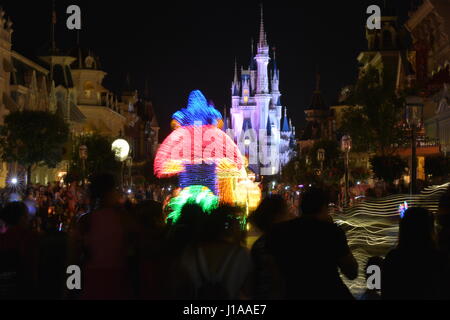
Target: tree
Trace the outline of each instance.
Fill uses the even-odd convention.
[[[320,168],[320,163],[318,159],[318,150],[322,148],[325,152],[324,168],[327,169],[333,168],[341,164],[342,160],[342,153],[340,149],[339,143],[337,141],[329,140],[323,140],[315,143],[313,147],[309,150],[308,155],[311,161],[312,165],[316,168]]]
[[[407,163],[398,156],[375,156],[370,160],[373,172],[376,178],[383,180],[388,183],[392,183],[396,180],[402,177],[405,172],[406,166],[407,168]]]
[[[344,174],[344,164],[339,145],[336,141],[330,141],[324,140],[316,142],[310,149],[305,149],[302,156],[290,162],[283,168],[282,177],[283,181],[287,183],[298,184],[303,184],[307,185],[312,184],[323,184],[330,185],[337,184]],[[319,177],[318,172],[321,166],[317,155],[319,149],[325,149],[325,159],[323,165],[323,171]]]
[[[350,174],[352,178],[358,181],[362,181],[366,180],[370,178],[370,171],[363,167],[354,167],[350,168]]]
[[[425,161],[425,171],[428,177],[430,175],[436,178],[440,178],[448,176],[450,169],[450,158],[448,157],[442,156],[439,156],[435,157],[427,157]]]
[[[401,123],[404,108],[404,97],[396,92],[395,80],[394,76],[396,72],[391,72],[390,68],[386,66],[384,71],[381,75],[375,68],[369,68],[364,76],[361,77],[354,89],[348,101],[353,107],[348,109],[344,112],[343,121],[340,131],[350,134],[353,141],[353,150],[357,152],[373,152],[383,156],[388,156],[394,154],[398,146],[402,144],[404,137],[404,133]]]
[[[300,157],[290,161],[287,165],[283,168],[281,177],[283,182],[289,184],[298,185],[303,184],[307,185],[312,184],[318,184],[318,178],[314,171],[313,171],[311,166],[306,161],[305,157]]]
[[[75,147],[72,154],[72,160],[67,179],[71,181],[78,181],[82,179],[83,175],[87,178],[97,173],[109,173],[119,175],[121,164],[116,160],[114,151],[112,149],[112,140],[99,134],[93,134],[80,137],[75,142]],[[85,163],[85,170],[83,173],[83,160],[80,159],[79,148],[83,145],[87,147],[88,157]]]
[[[54,169],[62,160],[64,155],[64,146],[69,138],[69,127],[67,123],[57,115],[52,113],[41,111],[32,111],[26,110],[24,111],[14,112],[6,116],[4,120],[4,124],[1,128],[0,145],[2,149],[2,159],[6,162],[16,162],[25,167],[27,171],[28,183],[30,182],[32,168],[36,165],[44,165]]]

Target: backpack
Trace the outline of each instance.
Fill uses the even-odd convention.
[[[225,284],[223,282],[223,278],[228,266],[232,260],[233,257],[237,251],[237,248],[233,248],[229,254],[220,268],[218,272],[211,272],[208,267],[207,262],[202,249],[199,247],[197,247],[196,254],[197,266],[198,272],[200,276],[201,282],[200,286],[196,290],[196,300],[219,301],[230,300],[231,298],[230,294],[227,289]]]

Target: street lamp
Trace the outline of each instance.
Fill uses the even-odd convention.
[[[406,98],[406,112],[405,116],[407,125],[411,132],[411,145],[412,149],[411,160],[411,177],[410,190],[411,194],[416,193],[417,189],[417,131],[421,129],[423,122],[423,111],[424,105],[423,98],[416,96],[410,96]]]
[[[132,172],[133,160],[131,156],[128,156],[127,160],[126,158],[126,164],[128,168],[128,187],[131,188],[132,188]]]
[[[123,139],[118,139],[113,142],[112,146],[112,150],[115,154],[116,158],[120,163],[121,161],[121,187],[123,190],[123,174],[125,161],[128,157],[130,152],[130,147],[127,141]]]
[[[81,159],[82,163],[82,183],[83,187],[85,185],[86,175],[86,161],[88,157],[88,150],[87,146],[83,145],[82,144],[79,148],[79,158]]]
[[[321,148],[322,149],[318,149],[317,154],[317,159],[320,163],[320,167],[321,173],[322,175],[323,169],[323,164],[325,160],[325,152],[326,152],[325,150]]]
[[[351,150],[352,146],[352,140],[350,136],[346,135],[342,137],[341,142],[341,149],[345,154],[345,189],[344,202],[344,206],[347,206],[349,201],[349,154]]]

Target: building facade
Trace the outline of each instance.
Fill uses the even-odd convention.
[[[441,147],[441,151],[448,155],[450,151],[450,0],[424,0],[415,8],[410,12],[410,17],[406,24],[406,27],[410,33],[413,41],[414,57],[417,62],[417,73],[418,83],[422,89],[425,100],[424,117],[425,130],[427,136],[438,141]]]
[[[47,54],[33,60],[13,51],[12,39],[13,29],[11,20],[5,17],[5,12],[0,9],[0,124],[2,124],[5,116],[12,112],[27,110],[38,110],[52,112],[61,116],[69,125],[72,143],[78,136],[96,133],[113,139],[120,137],[129,141],[132,148],[132,156],[140,160],[150,160],[156,151],[158,143],[159,126],[152,104],[148,96],[140,96],[137,90],[125,90],[120,94],[116,94],[103,87],[103,80],[107,74],[101,67],[99,58],[89,50],[78,47],[66,53],[58,50],[54,44]],[[66,173],[73,143],[67,149],[66,159],[55,169],[40,167],[34,168],[30,182],[44,184],[62,179]],[[16,164],[3,163],[0,168],[0,188],[5,187],[10,176],[18,174],[22,169]]]

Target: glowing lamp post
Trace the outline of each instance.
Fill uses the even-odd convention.
[[[323,164],[325,160],[325,155],[326,151],[322,148],[317,151],[317,159],[320,163],[320,169],[321,175],[323,172]]]
[[[82,144],[79,148],[79,158],[81,159],[82,163],[82,183],[83,187],[85,185],[86,175],[86,161],[88,157],[88,150],[87,146],[83,145]]]
[[[349,154],[351,150],[352,146],[352,140],[350,136],[346,135],[342,137],[341,142],[341,149],[345,154],[345,186],[344,203],[344,207],[348,206],[349,202]]]
[[[122,163],[121,168],[121,186],[123,189],[123,169],[125,161],[128,157],[130,152],[130,147],[127,141],[123,139],[119,139],[115,141],[114,141],[112,145],[112,150],[115,154],[117,160]]]
[[[406,98],[406,113],[405,117],[406,123],[408,127],[411,131],[411,145],[412,149],[411,162],[411,177],[410,190],[411,194],[416,193],[417,189],[416,187],[417,183],[417,141],[416,134],[417,136],[417,131],[421,129],[423,121],[423,110],[424,106],[423,99],[417,96],[411,96]]]

